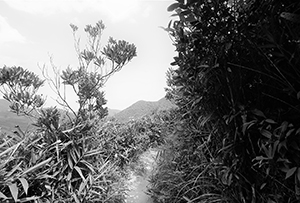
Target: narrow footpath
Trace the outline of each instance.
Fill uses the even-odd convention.
[[[127,183],[129,189],[128,196],[126,200],[127,203],[151,203],[153,202],[150,196],[146,194],[148,185],[149,185],[149,178],[155,166],[155,162],[156,158],[158,152],[157,149],[149,149],[149,150],[143,153],[140,157],[140,158],[139,162],[140,166],[137,166],[135,170],[130,171],[130,177]]]

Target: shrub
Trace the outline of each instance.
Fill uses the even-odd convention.
[[[106,152],[105,157],[112,157],[116,164],[122,168],[127,167],[131,163],[135,163],[138,159],[141,154],[150,148],[155,148],[160,146],[164,143],[165,137],[168,132],[171,121],[174,113],[170,109],[170,111],[159,112],[152,115],[148,115],[136,120],[131,120],[125,123],[116,121],[101,121],[97,124],[93,126],[95,126],[94,130],[97,135],[96,139],[99,139],[94,143],[100,143],[101,148]]]

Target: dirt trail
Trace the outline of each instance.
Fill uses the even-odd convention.
[[[155,167],[155,161],[158,151],[157,149],[149,149],[149,150],[143,153],[140,157],[140,162],[141,166],[136,170],[130,171],[130,177],[127,183],[128,184],[129,190],[128,196],[126,200],[127,203],[151,203],[153,202],[151,198],[151,197],[146,194],[148,184],[149,184],[148,180],[154,167]]]

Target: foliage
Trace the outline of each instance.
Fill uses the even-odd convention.
[[[47,133],[37,132],[28,134],[9,148],[8,141],[2,143],[2,146],[7,149],[1,153],[1,198],[17,201],[24,201],[37,200],[45,202],[92,202],[96,201],[111,202],[122,198],[122,193],[115,193],[116,189],[111,182],[116,183],[121,176],[114,165],[107,160],[102,160],[100,149],[86,149],[83,145],[88,143],[89,137],[84,136],[81,140],[73,139],[86,132],[81,129],[73,129],[72,131],[57,133],[58,134],[51,133],[50,136],[58,136],[55,143]],[[73,138],[67,141],[66,136]],[[81,141],[84,137],[85,141]]]
[[[107,45],[103,49],[100,45],[102,35],[106,25],[101,21],[98,21],[95,26],[87,25],[84,30],[87,35],[87,45],[82,51],[80,48],[80,40],[77,36],[78,26],[71,24],[70,26],[73,32],[75,44],[75,49],[78,57],[79,65],[75,70],[69,67],[61,72],[56,67],[52,61],[52,68],[57,77],[54,79],[49,76],[44,66],[43,73],[48,80],[50,84],[59,97],[58,103],[64,107],[69,111],[71,111],[76,118],[77,122],[88,119],[92,119],[96,117],[103,118],[107,115],[107,108],[102,107],[107,103],[104,97],[104,93],[101,89],[107,80],[115,73],[121,70],[123,66],[133,59],[136,55],[136,48],[134,44],[131,44],[123,40],[116,40],[110,37]],[[78,98],[78,102],[79,106],[78,111],[75,111],[68,102],[66,94],[66,86],[70,87]],[[109,67],[107,63],[107,59],[111,62]],[[61,89],[63,85],[63,91]]]
[[[25,134],[18,128],[19,134],[3,136],[1,142],[1,163],[0,194],[2,199],[24,201],[28,201],[32,200],[48,202],[123,202],[126,189],[125,181],[127,167],[138,160],[138,156],[150,147],[155,147],[159,146],[170,129],[168,124],[173,122],[174,113],[166,111],[155,115],[143,117],[141,120],[132,120],[125,123],[119,123],[115,121],[98,121],[89,128],[86,126],[78,126],[72,129],[62,130],[56,129],[56,119],[46,119],[47,123],[43,126],[36,132]],[[55,118],[58,112],[53,109],[47,111],[49,118]],[[49,131],[43,131],[46,127]]]
[[[1,136],[0,144],[1,148],[0,157],[0,199],[12,202],[118,202],[124,201],[125,187],[122,181],[123,173],[120,169],[120,165],[108,155],[101,143],[105,140],[98,139],[99,134],[94,129],[95,123],[106,115],[104,93],[99,90],[108,78],[114,73],[118,71],[136,55],[136,50],[135,46],[124,41],[109,40],[108,44],[101,52],[99,45],[104,25],[101,20],[94,26],[89,25],[84,29],[88,36],[88,46],[81,52],[79,48],[79,40],[75,40],[75,46],[79,60],[79,67],[74,70],[68,68],[61,73],[54,67],[57,74],[55,79],[47,78],[60,99],[59,103],[72,112],[74,116],[67,115],[69,119],[64,121],[62,114],[66,114],[55,107],[43,108],[44,101],[41,96],[37,94],[44,81],[39,79],[37,75],[20,67],[5,67],[0,69],[0,78],[2,91],[5,99],[11,102],[11,109],[18,114],[22,113],[36,118],[35,126],[37,130],[25,133],[20,129],[14,134]],[[64,94],[60,91],[61,85],[71,86],[78,97],[79,108],[76,112],[68,103]],[[104,70],[105,57],[112,62],[111,70],[106,74]],[[75,35],[78,28],[74,25],[70,25]],[[48,76],[44,71],[44,76]]]
[[[40,79],[37,75],[27,70],[25,70],[21,67],[15,67],[17,66],[9,67],[5,66],[0,69],[0,86],[2,87],[1,92],[6,100],[10,102],[10,108],[14,113],[21,114],[29,115],[34,110],[41,107],[45,102],[41,95],[37,95],[37,91],[44,83],[44,81]]]
[[[174,113],[170,110],[171,111],[162,111],[152,115],[147,115],[141,118],[136,120],[132,120],[125,122],[121,122],[113,120],[102,122],[94,126],[97,126],[96,131],[101,135],[97,138],[102,141],[101,142],[102,149],[107,152],[105,155],[107,157],[112,156],[115,162],[121,167],[127,166],[131,163],[136,162],[140,154],[144,152],[148,149],[157,147],[164,143],[165,135],[168,134],[169,125],[167,125],[172,117]]]
[[[173,67],[167,74],[168,80],[167,97],[174,99],[178,106],[181,117],[174,133],[176,137],[175,142],[167,145],[161,161],[159,170],[154,178],[152,193],[157,202],[294,202],[299,201],[299,185],[298,170],[300,162],[298,157],[299,129],[299,93],[300,89],[299,76],[299,21],[299,1],[293,1],[254,0],[244,1],[190,0],[186,1],[178,0],[167,9],[174,12],[173,16],[178,16],[179,20],[171,21],[165,29],[171,36],[178,55],[174,58]]]

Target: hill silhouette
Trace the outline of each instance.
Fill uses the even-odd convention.
[[[122,110],[112,109],[108,108],[108,117],[111,117],[115,115],[121,111]]]
[[[137,119],[143,116],[152,114],[160,111],[169,109],[175,107],[175,105],[165,98],[163,98],[159,100],[154,102],[149,101],[145,101],[141,100],[133,104],[127,108],[121,111],[115,115],[113,117],[117,119],[118,121],[123,122],[129,121],[131,119]]]
[[[16,114],[10,111],[9,104],[9,102],[3,99],[0,99],[0,128],[2,132],[11,132],[15,130],[15,126],[17,125],[24,131],[29,130],[34,128],[35,127],[31,125],[33,122],[33,120],[27,117],[23,116],[19,116]],[[120,112],[120,110],[112,109],[108,109],[108,114],[109,116],[113,116],[119,112]]]
[[[148,101],[144,101],[142,100],[135,103],[130,106],[122,111],[114,109],[108,109],[108,117],[112,117],[117,119],[118,121],[123,122],[129,121],[131,119],[137,119],[143,116],[152,114],[162,110],[166,110],[176,106],[171,103],[171,102],[164,98],[163,98],[158,101],[154,102]],[[15,130],[15,126],[18,125],[24,131],[26,131],[35,128],[31,125],[34,121],[29,118],[24,116],[20,116],[10,111],[9,102],[3,99],[0,99],[0,128],[2,132],[12,132]]]
[[[17,125],[24,131],[25,131],[32,128],[33,126],[29,125],[33,122],[32,121],[30,118],[23,116],[19,116],[16,114],[10,111],[9,104],[9,102],[3,99],[0,99],[0,127],[2,132],[10,132],[14,131],[16,125]]]

